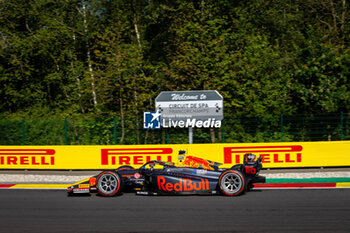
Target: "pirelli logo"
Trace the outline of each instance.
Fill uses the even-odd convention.
[[[303,147],[299,145],[292,145],[290,146],[260,146],[238,147],[224,147],[224,164],[243,163],[243,157],[245,153],[252,153],[257,155],[262,155],[262,163],[302,163],[302,153]]]
[[[122,149],[101,149],[101,165],[141,165],[149,161],[154,160],[167,161],[171,162],[172,158],[171,154],[173,153],[173,148],[124,148]]]
[[[55,150],[53,149],[0,149],[0,165],[39,165],[37,166],[44,165],[55,165]]]

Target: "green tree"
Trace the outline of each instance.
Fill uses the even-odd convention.
[[[321,43],[316,39],[311,39],[301,48],[297,48],[299,53],[300,63],[295,65],[295,69],[291,72],[290,80],[293,85],[290,87],[293,97],[293,101],[300,112],[305,113],[334,112],[345,111],[349,111],[350,90],[349,81],[350,74],[349,66],[350,56],[346,54],[338,54],[336,48]]]

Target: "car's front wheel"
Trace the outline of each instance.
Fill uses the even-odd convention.
[[[243,175],[240,171],[234,170],[228,170],[224,172],[220,175],[219,182],[219,186],[223,194],[229,196],[236,196],[241,194],[244,192],[246,183]]]
[[[98,175],[97,180],[97,185],[96,185],[98,193],[104,196],[113,196],[120,192],[121,190],[121,180],[120,175],[112,171],[104,171]]]

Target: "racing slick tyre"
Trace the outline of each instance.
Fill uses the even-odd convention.
[[[104,196],[108,197],[116,195],[117,193],[121,191],[121,187],[122,185],[120,175],[112,171],[104,171],[100,173],[97,178],[97,183],[96,185],[98,193]]]
[[[245,189],[246,183],[245,179],[243,175],[240,171],[234,170],[227,170],[222,173],[219,179],[219,186],[223,194],[229,196],[235,196],[239,195],[243,193]]]

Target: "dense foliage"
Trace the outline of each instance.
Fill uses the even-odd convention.
[[[350,112],[350,38],[349,3],[344,0],[199,0],[194,1],[110,0],[1,0],[0,5],[0,115],[2,119],[14,119],[40,117],[45,118],[79,118],[87,116],[102,117],[117,117],[124,137],[126,125],[136,124],[134,128],[141,128],[142,111],[154,110],[154,99],[162,90],[217,90],[224,96],[225,116],[246,117],[257,117],[266,121],[281,114],[307,114],[331,112]]]

